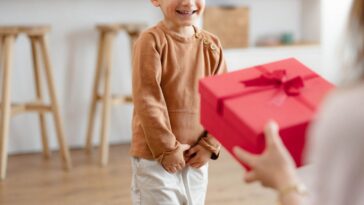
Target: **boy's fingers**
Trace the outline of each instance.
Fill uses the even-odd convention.
[[[176,169],[178,170],[182,170],[184,168],[184,164],[183,167],[180,163],[180,165],[177,165]]]
[[[191,164],[190,166],[194,168],[199,168],[203,165],[200,163],[196,163],[198,162]]]
[[[196,158],[190,158],[190,160],[186,163],[191,166],[193,163],[196,163]]]
[[[190,157],[186,155],[185,154],[184,161],[185,159],[185,164],[188,164],[189,160],[190,162],[191,157]]]
[[[202,165],[200,162],[198,165],[197,163],[194,167],[194,168],[199,169]]]
[[[176,166],[182,168],[185,166],[185,162],[184,161],[180,163]]]
[[[180,147],[181,148],[183,152],[189,149],[190,149],[191,146],[187,144],[181,144]]]
[[[195,157],[191,159],[188,164],[191,166],[191,165],[196,164],[202,164],[203,162],[204,161],[200,159],[202,158],[196,157]]]
[[[170,173],[172,173],[172,171],[170,167],[166,167],[165,170]]]
[[[250,183],[256,181],[257,179],[256,175],[254,171],[251,171],[246,173],[244,178],[245,182]]]
[[[251,167],[252,167],[252,164],[253,166],[255,160],[255,156],[247,152],[239,147],[234,147],[233,150],[234,154],[243,162],[247,164]]]
[[[170,168],[171,173],[176,173],[177,172],[177,168],[173,167]]]
[[[170,166],[169,165],[168,169],[165,169],[170,173],[176,173],[178,171],[178,167]]]
[[[197,152],[198,148],[197,150],[197,147],[192,147],[192,148],[186,151],[186,156],[188,157],[192,157],[190,156]]]

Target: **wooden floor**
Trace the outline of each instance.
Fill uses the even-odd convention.
[[[83,150],[72,150],[73,168],[70,172],[64,172],[61,167],[58,153],[53,153],[51,160],[44,160],[40,154],[15,155],[9,157],[7,177],[5,180],[0,182],[0,205],[109,205],[126,205],[131,204],[129,191],[131,170],[129,159],[127,154],[129,145],[117,145],[110,148],[110,162],[108,166],[103,168],[99,167],[97,161],[97,154],[96,150],[92,155],[86,155]],[[224,151],[219,160],[210,163],[209,180],[209,186],[206,203],[208,205],[275,205],[275,195],[271,190],[263,189],[259,184],[247,185],[242,182],[242,178],[243,172],[241,167]]]

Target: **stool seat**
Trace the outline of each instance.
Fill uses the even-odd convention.
[[[20,33],[19,28],[20,27],[14,26],[0,26],[0,35],[16,35]]]
[[[138,34],[144,30],[147,26],[146,24],[142,23],[122,23],[124,24],[120,24],[120,27],[128,33],[131,34]]]
[[[119,24],[98,24],[97,26],[96,24],[96,29],[103,32],[116,32],[121,31],[122,28],[121,28]]]
[[[142,23],[114,23],[112,24],[100,24],[96,25],[97,30],[105,32],[114,32],[125,31],[129,34],[139,33],[144,30],[147,26],[146,24]]]
[[[32,26],[19,26],[19,29],[21,33],[24,33],[28,35],[43,35],[51,31],[51,26],[47,25],[36,25]]]
[[[0,26],[0,35],[16,35],[22,33],[29,35],[43,35],[51,30],[51,27],[48,25],[14,25],[10,26]]]

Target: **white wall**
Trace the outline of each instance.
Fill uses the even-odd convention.
[[[250,8],[250,17],[249,44],[254,46],[258,39],[267,35],[268,34],[279,35],[285,32],[289,32],[293,34],[295,39],[301,39],[301,0],[207,0],[207,4],[210,6],[217,5],[231,5],[246,6]]]
[[[320,42],[321,28],[321,4],[320,0],[303,0],[302,3],[302,17],[301,15],[302,23],[302,39],[309,42]]]
[[[253,66],[257,65],[271,62],[287,58],[295,58],[300,61],[304,64],[318,73],[321,74],[323,73],[322,69],[322,58],[321,47],[318,45],[313,45],[311,46],[296,46],[260,48],[240,49],[230,49],[225,51],[225,57],[230,71],[236,70]]]
[[[321,0],[322,14],[322,35],[321,37],[322,41],[323,61],[323,65],[324,75],[330,80],[337,83],[341,80],[340,79],[341,57],[339,53],[340,47],[340,42],[342,42],[343,36],[345,29],[347,18],[352,0],[348,0],[344,1],[340,0]]]

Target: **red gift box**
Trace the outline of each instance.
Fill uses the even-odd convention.
[[[235,157],[232,151],[233,147],[239,146],[252,153],[256,154],[260,154],[264,149],[265,144],[263,131],[266,124],[271,118],[277,121],[280,127],[279,133],[285,145],[295,161],[297,166],[302,166],[303,162],[302,155],[305,144],[306,129],[314,117],[319,104],[326,95],[334,86],[330,83],[322,78],[304,65],[294,58],[284,60],[245,69],[216,76],[204,78],[199,83],[199,90],[201,97],[201,122],[205,129],[218,140]]]

